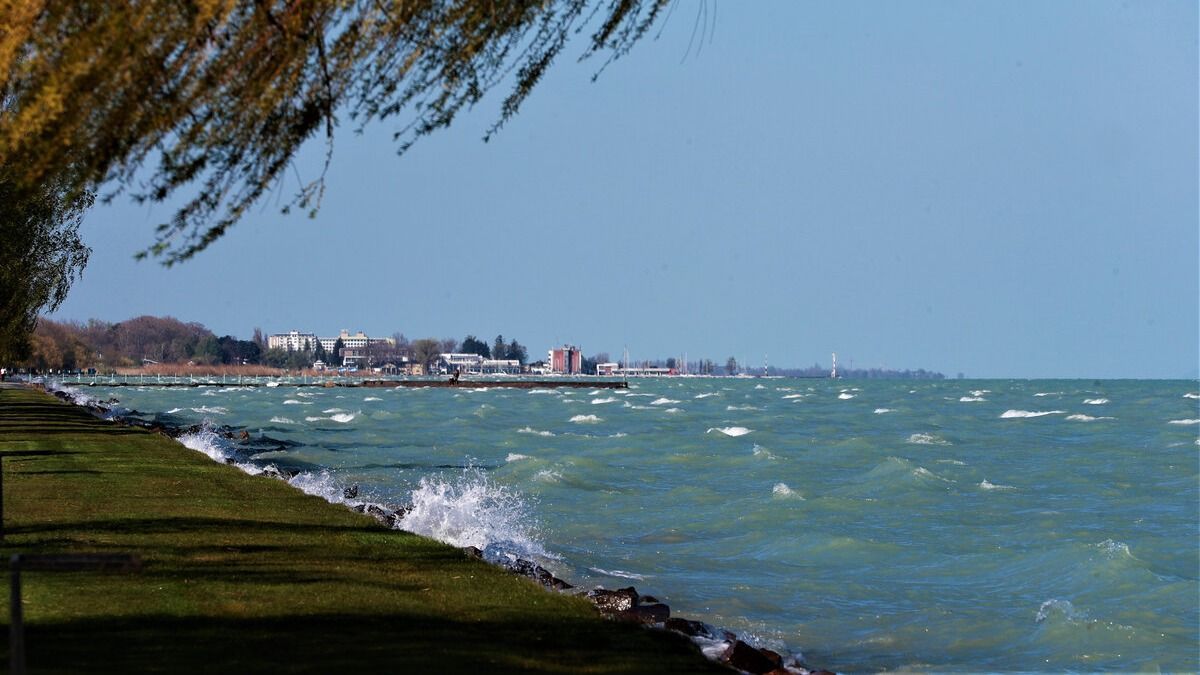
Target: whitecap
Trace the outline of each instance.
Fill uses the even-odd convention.
[[[595,415],[584,415],[576,415],[570,418],[568,422],[579,423],[593,423],[603,421]]]
[[[173,414],[181,411],[183,408],[176,407],[171,409],[167,411],[166,410],[167,414]]]
[[[755,384],[757,385],[753,388],[757,390],[765,389],[766,387],[761,384]]]
[[[993,484],[985,479],[980,482],[979,487],[985,490],[1012,490],[1016,488],[1014,486],[999,484]]]
[[[747,428],[738,426],[731,426],[733,427],[717,428],[710,428],[705,432],[708,433],[715,431],[731,437],[739,437],[751,433],[751,430]]]
[[[783,482],[779,482],[774,485],[772,489],[773,496],[779,498],[790,498],[804,500],[803,495],[795,491]]]
[[[285,417],[271,417],[270,422],[278,424],[296,424],[295,421]]]
[[[675,404],[680,402],[680,401],[667,398],[663,397],[660,397],[651,402],[650,405],[660,405]]]
[[[970,392],[971,395],[975,397],[981,397],[987,394],[991,393],[991,390],[975,390]]]
[[[292,399],[288,399],[284,401],[283,400],[283,405],[293,405],[302,404],[302,402],[298,400]]]
[[[708,392],[699,394],[693,397],[696,399],[701,399],[713,396],[719,395],[719,392]]]
[[[959,402],[985,402],[986,400],[985,398],[974,396],[963,396],[959,398]]]
[[[522,460],[530,459],[530,456],[518,453],[509,453],[506,458],[506,462],[514,462]]]
[[[794,399],[800,399],[805,397],[807,395],[800,393],[795,394],[789,394],[782,397],[783,400]]]
[[[189,409],[192,411],[201,414],[210,414],[223,415],[228,413],[227,409],[222,407],[216,406],[211,407],[207,406],[202,406],[200,407],[194,407]]]
[[[967,464],[961,460],[951,459],[939,459],[935,462],[950,464],[960,466],[964,466]]]
[[[956,482],[935,474],[924,467],[919,466],[912,471],[913,476],[926,478],[930,478],[949,483]]]
[[[599,404],[605,404],[615,402],[619,399],[612,397],[607,397],[605,398],[597,398],[592,400],[590,403],[594,405]]]
[[[355,413],[339,413],[331,416],[330,419],[333,421],[340,423],[348,423],[354,419],[355,419],[356,415]]]
[[[556,436],[553,432],[542,430],[536,430],[531,427],[527,426],[517,430],[518,434],[519,433],[531,434],[546,437]]]
[[[839,394],[838,398],[842,400],[847,400],[855,398],[856,395],[845,392]]]
[[[552,389],[547,389],[537,388],[528,390],[527,394],[554,394],[559,393]]]
[[[1183,398],[1194,399],[1200,399],[1200,393],[1189,393],[1191,392],[1183,394]]]
[[[315,422],[325,420],[329,419],[328,418],[317,416],[309,416],[305,417],[305,421],[310,422]]]
[[[755,406],[751,405],[743,405],[739,406],[731,405],[727,405],[726,410],[729,411],[748,411],[759,410],[759,408]]]
[[[343,413],[348,411],[343,409],[334,407],[336,408],[332,408],[321,411],[324,414]]]
[[[888,408],[877,408],[874,410],[874,414],[884,414],[888,413],[893,412],[893,410]]]
[[[910,435],[906,442],[911,444],[930,445],[951,445],[951,443],[936,435],[925,433],[915,433]]]
[[[669,408],[664,410],[665,413],[678,413],[684,411],[680,408],[676,408],[672,407],[674,408]]]
[[[1105,398],[1095,398],[1093,399],[1086,399],[1082,402],[1085,404],[1092,405],[1103,405],[1109,403],[1109,400]]]
[[[556,483],[561,481],[563,477],[560,471],[548,469],[542,469],[535,474],[533,478],[538,481],[549,483]]]
[[[1200,419],[1181,419],[1177,420],[1172,420],[1168,422],[1169,424],[1182,425],[1193,425],[1200,424]]]
[[[1084,414],[1073,414],[1066,417],[1067,420],[1088,422],[1100,420],[1112,420],[1116,418],[1106,416],[1096,417]]]
[[[380,401],[384,400],[378,397],[370,396],[366,397],[362,400],[365,402],[372,401]]]
[[[1058,396],[1062,396],[1063,392],[1039,392],[1034,394],[1035,397]]]
[[[1002,419],[1021,418],[1032,418],[1065,413],[1065,411],[1058,410],[1046,411],[1030,411],[1010,409],[1005,412],[1000,416]]]

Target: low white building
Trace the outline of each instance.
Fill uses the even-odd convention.
[[[478,354],[470,353],[445,353],[440,355],[440,361],[444,368],[449,372],[457,370],[464,372],[479,372],[484,362],[484,358]]]

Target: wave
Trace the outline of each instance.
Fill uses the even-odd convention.
[[[183,410],[183,408],[177,407],[169,409],[165,412],[168,414],[174,414],[179,412]]]
[[[530,456],[518,453],[509,453],[506,458],[506,462],[510,463],[522,460],[530,459]]]
[[[1035,397],[1060,396],[1064,393],[1062,392],[1039,392],[1034,394]]]
[[[693,398],[697,399],[701,399],[720,395],[719,392],[707,392],[705,393],[698,394]]]
[[[1056,598],[1042,602],[1035,617],[1035,622],[1041,623],[1053,617],[1060,617],[1067,621],[1074,622],[1088,618],[1086,613],[1078,610],[1070,601]]]
[[[191,411],[200,414],[207,414],[224,415],[228,414],[228,410],[226,408],[218,406],[201,406],[199,407],[194,407],[190,408]]]
[[[798,393],[796,394],[789,394],[782,397],[783,400],[794,399],[799,399],[804,398],[807,394]]]
[[[855,398],[855,394],[851,394],[846,392],[842,392],[837,397],[842,400],[847,400]]]
[[[181,444],[188,448],[202,453],[220,463],[225,463],[229,456],[226,449],[225,442],[210,423],[203,423],[198,431],[181,435],[177,439]]]
[[[529,389],[527,393],[532,395],[535,394],[557,394],[558,392],[552,389],[537,388],[533,389]]]
[[[336,408],[332,408],[321,411],[324,414],[343,413],[348,411],[343,409],[335,407]]]
[[[1105,398],[1095,398],[1093,399],[1086,399],[1082,402],[1085,404],[1092,405],[1103,405],[1109,403],[1109,400]]]
[[[736,426],[720,428],[709,428],[705,433],[710,433],[715,431],[731,437],[739,437],[751,433],[752,430],[744,427]]]
[[[1066,417],[1067,420],[1088,422],[1100,420],[1112,420],[1116,418],[1112,417],[1104,416],[1096,417],[1084,414],[1073,414]]]
[[[1013,486],[1000,484],[993,484],[985,479],[980,482],[979,487],[985,490],[1012,490],[1017,489]]]
[[[364,403],[365,402],[374,401],[382,401],[383,399],[378,397],[370,396],[363,398]]]
[[[987,400],[981,397],[975,396],[963,396],[959,398],[959,402],[984,402]]]
[[[282,402],[283,405],[293,405],[304,404],[306,403],[295,399],[287,399]]]
[[[1200,393],[1192,393],[1191,392],[1183,394],[1183,398],[1192,399],[1200,399]]]
[[[592,400],[591,404],[595,405],[616,402],[618,399],[614,397],[607,397],[603,398],[597,398]]]
[[[602,421],[602,419],[593,414],[585,415],[580,414],[574,416],[569,419],[569,422],[576,423],[594,423]]]
[[[888,408],[877,408],[873,411],[875,415],[876,414],[884,414],[888,413],[893,412],[893,410]]]
[[[672,408],[665,409],[664,412],[669,413],[676,413],[683,412],[683,409],[679,408],[672,407]]]
[[[934,434],[922,433],[915,433],[910,435],[906,442],[911,444],[926,445],[940,445],[947,446],[952,444],[950,442]]]
[[[1167,423],[1178,425],[1193,425],[1200,424],[1200,419],[1179,419],[1177,420],[1171,420]]]
[[[772,489],[772,495],[777,498],[787,498],[804,500],[803,495],[795,491],[783,482],[779,482],[774,485]]]
[[[777,457],[767,449],[757,444],[753,445],[753,456],[760,457],[771,460],[777,459]]]
[[[660,397],[651,402],[650,404],[655,406],[660,405],[664,405],[675,404],[680,403],[680,401],[663,397]]]
[[[271,423],[280,424],[296,424],[295,421],[285,417],[277,416],[271,418],[270,421]]]
[[[607,570],[597,567],[588,567],[589,570],[597,574],[611,577],[641,581],[645,580],[647,577],[643,575],[621,570]]]
[[[759,408],[755,406],[747,404],[747,405],[736,406],[734,405],[728,405],[726,408],[727,411],[746,411],[759,410]]]
[[[556,435],[552,432],[543,430],[536,430],[529,426],[527,426],[517,430],[517,433],[522,433],[536,435],[546,437],[551,437]]]
[[[1021,418],[1032,418],[1065,413],[1066,412],[1061,410],[1043,411],[1030,411],[1010,409],[1005,412],[1000,416],[1002,419]]]

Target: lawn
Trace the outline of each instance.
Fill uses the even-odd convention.
[[[615,673],[652,672],[730,672],[708,661],[683,637],[604,619],[584,600],[543,590],[533,582],[470,558],[456,549],[416,535],[386,529],[370,518],[303,494],[279,480],[245,475],[154,433],[97,420],[83,410],[31,389],[0,389],[0,452],[3,475],[3,560],[15,553],[131,553],[142,557],[143,569],[135,574],[29,571],[22,574],[28,669],[30,673],[129,672],[440,672]],[[0,613],[8,623],[7,592]],[[8,664],[7,640],[0,663]]]

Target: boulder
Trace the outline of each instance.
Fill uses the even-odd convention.
[[[614,591],[598,588],[587,593],[587,598],[603,613],[616,613],[628,611],[635,606],[638,596],[634,588],[621,589]]]
[[[670,616],[670,610],[668,605],[660,603],[643,605],[636,605],[630,609],[617,615],[620,618],[643,624],[653,624],[666,622]]]
[[[675,631],[690,637],[700,636],[705,637],[712,637],[712,634],[704,623],[697,621],[681,618],[673,618],[666,619],[664,628]]]
[[[348,499],[352,499],[357,498],[359,492],[359,488],[357,484],[348,487],[343,489],[343,498]]]
[[[722,656],[722,660],[739,670],[758,675],[764,674],[777,669],[777,665],[758,649],[740,640],[735,640]]]

